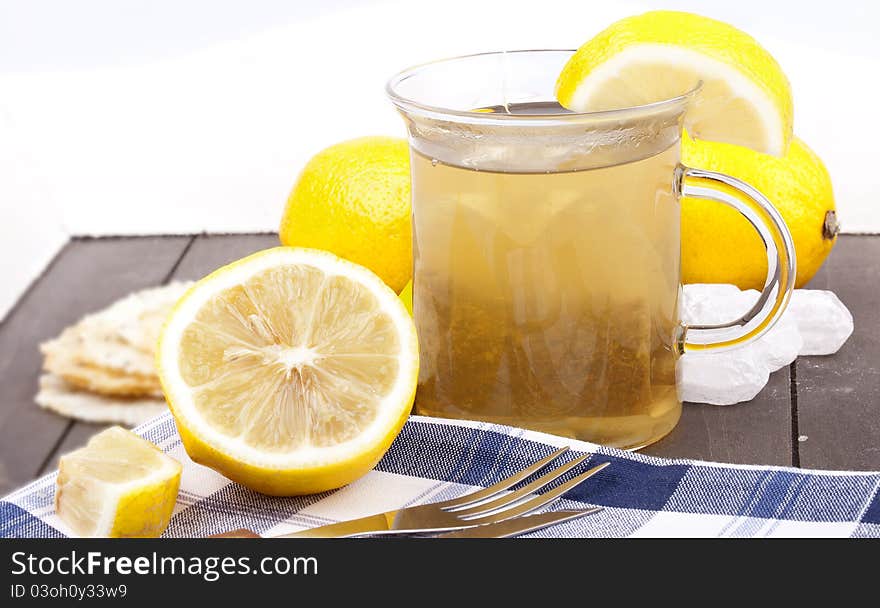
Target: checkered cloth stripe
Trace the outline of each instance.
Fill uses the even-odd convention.
[[[598,514],[536,532],[533,536],[572,537],[682,536],[723,537],[801,536],[880,537],[880,472],[827,472],[778,467],[736,465],[686,460],[666,460],[519,429],[483,423],[412,417],[374,471],[343,489],[309,496],[278,498],[255,493],[188,459],[170,414],[165,414],[135,430],[185,465],[176,508],[165,537],[199,537],[243,526],[267,534],[278,534],[460,495],[476,487],[490,485],[565,445],[572,449],[564,458],[593,453],[585,467],[608,461],[613,464],[567,493],[554,509],[576,509],[598,505],[606,508]],[[38,480],[0,500],[0,537],[62,537],[68,534],[54,511],[54,473]]]

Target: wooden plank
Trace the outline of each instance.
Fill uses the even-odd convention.
[[[842,237],[829,261],[809,287],[833,289],[847,304],[856,318],[857,331],[840,353],[833,357],[812,357],[798,359],[797,374],[800,432],[810,438],[798,445],[802,466],[817,468],[880,469],[879,436],[880,371],[870,361],[880,361],[880,325],[870,312],[880,306],[880,291],[871,287],[880,284],[880,237],[851,237]],[[753,402],[724,407],[686,403],[681,422],[667,438],[645,449],[643,453],[672,458],[694,458],[738,463],[792,465],[792,433],[789,372],[785,369],[773,374],[767,386]],[[218,235],[197,237],[174,271],[173,279],[198,278],[224,264],[260,249],[277,245],[277,236],[267,235]],[[56,455],[82,445],[90,435],[104,427],[75,423],[67,435],[46,433],[62,440],[46,469],[52,469]],[[4,347],[3,334],[0,330],[0,355],[10,351]],[[3,364],[0,358],[0,378],[5,378]],[[44,336],[54,335],[66,322]],[[141,267],[129,259],[130,269]],[[110,247],[106,255],[116,257]],[[98,243],[103,241],[83,241],[78,243]],[[38,415],[49,416],[36,408]]]
[[[172,278],[177,280],[198,279],[206,275],[221,266],[257,251],[279,245],[278,235],[274,234],[246,234],[244,235],[206,235],[198,236],[176,269]]]
[[[195,238],[168,278],[172,280],[181,280],[198,279],[225,264],[262,249],[278,245],[277,234],[246,234],[244,235],[201,235]],[[61,455],[84,445],[93,434],[105,429],[110,425],[98,425],[75,421],[48,459],[40,475],[54,470]]]
[[[56,335],[65,327],[87,313],[101,308],[134,290],[163,283],[193,237],[151,237],[143,238],[73,240],[65,247],[43,277],[29,290],[0,327],[0,383],[4,387],[0,406],[0,496],[39,474],[46,460],[71,426],[69,420],[41,409],[33,403],[42,362],[38,347],[39,343]]]
[[[821,357],[802,357],[798,359],[796,371],[797,378],[798,432],[807,439],[797,444],[802,467],[838,470],[880,470],[880,236],[843,235],[823,267],[810,283],[807,288],[832,290],[850,310],[854,318],[854,333],[836,355]]]
[[[792,466],[790,384],[788,368],[783,368],[772,374],[766,386],[752,401],[728,406],[687,403],[683,406],[682,418],[676,428],[664,439],[642,450],[646,454],[668,458],[684,458],[743,464],[778,465]]]

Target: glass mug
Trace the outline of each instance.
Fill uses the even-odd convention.
[[[389,80],[386,90],[407,124],[411,154],[414,273],[414,315],[420,343],[420,375],[415,411],[426,415],[503,423],[628,449],[646,446],[672,431],[681,414],[681,402],[676,386],[676,360],[684,351],[728,349],[755,339],[774,325],[786,306],[795,280],[795,258],[791,235],[774,206],[751,186],[723,174],[683,167],[679,162],[683,117],[699,88],[672,99],[637,107],[589,113],[568,113],[555,102],[554,81],[573,51],[542,50],[490,53],[446,59],[408,69]],[[768,272],[765,287],[753,309],[725,325],[685,326],[680,322],[680,196],[710,199],[731,206],[744,215],[759,233],[767,250]]]

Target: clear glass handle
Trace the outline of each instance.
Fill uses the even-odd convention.
[[[725,204],[737,210],[747,219],[759,234],[766,248],[768,267],[767,278],[759,298],[752,308],[739,318],[723,324],[685,326],[679,344],[680,352],[714,350],[725,350],[745,344],[759,337],[771,328],[785,310],[794,287],[796,272],[796,258],[792,237],[782,217],[769,200],[754,188],[738,179],[717,172],[681,167],[680,172],[680,192],[682,196],[712,200]]]

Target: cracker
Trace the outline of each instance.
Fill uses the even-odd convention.
[[[142,290],[129,295],[100,312],[85,318],[86,323],[94,322],[108,325],[114,328],[114,335],[127,344],[151,355],[155,352],[156,342],[165,319],[175,304],[192,284],[192,282],[174,282],[161,287]],[[96,322],[95,317],[99,317]]]
[[[43,374],[40,379],[40,390],[36,397],[37,404],[44,408],[65,416],[89,422],[119,423],[129,426],[137,426],[165,412],[167,407],[163,399],[153,398],[113,398],[94,394],[74,388],[58,377],[52,374]]]
[[[67,357],[57,357],[50,353],[46,357],[44,363],[45,370],[58,376],[76,387],[104,395],[117,396],[145,396],[149,395],[160,397],[162,393],[159,381],[155,374],[151,375],[124,373],[114,370],[79,362]]]
[[[57,338],[41,345],[41,350],[46,357],[56,361],[63,360],[125,374],[137,374],[145,376],[155,376],[154,356],[130,345],[123,341],[108,328],[78,324],[67,329]]]
[[[191,284],[190,282],[176,282],[162,287],[147,289],[126,296],[101,311],[90,314],[66,329],[56,338],[41,344],[41,350],[45,356],[44,368],[74,386],[106,395],[137,396],[162,395],[155,369],[154,359],[157,339],[165,319],[173,306]]]

